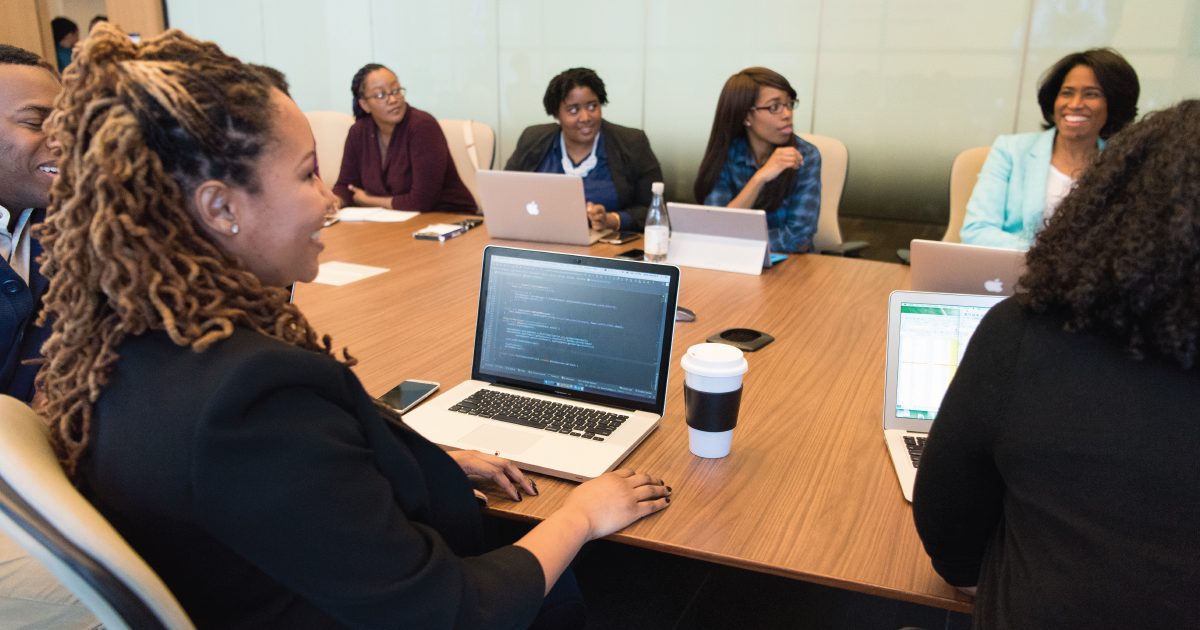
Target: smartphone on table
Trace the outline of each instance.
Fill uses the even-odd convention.
[[[641,238],[641,234],[634,232],[618,232],[620,233],[610,234],[599,239],[599,242],[609,244],[624,244]]]
[[[614,258],[622,258],[634,260],[642,260],[644,257],[644,250],[640,249],[631,249],[615,255]]]
[[[406,380],[389,391],[378,399],[403,414],[430,396],[439,388],[440,384],[435,382],[416,380]]]

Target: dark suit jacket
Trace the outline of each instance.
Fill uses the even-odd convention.
[[[44,251],[36,238],[31,238],[29,283],[25,282],[7,262],[0,258],[0,347],[4,354],[3,364],[0,368],[0,393],[4,393],[29,403],[34,395],[34,380],[40,365],[23,365],[22,361],[41,357],[40,349],[51,333],[51,326],[39,327],[33,325],[40,311],[41,299],[48,287],[49,281],[40,274],[40,266],[35,259]],[[45,216],[45,209],[34,209],[28,224],[43,223]]]
[[[628,211],[638,231],[643,229],[649,205],[652,198],[651,183],[664,181],[661,168],[652,150],[647,136],[643,131],[618,125],[602,120],[601,130],[605,135],[606,155],[611,176],[617,192],[619,206],[616,210]],[[540,166],[561,128],[557,123],[552,123],[527,127],[519,138],[517,147],[505,166],[505,170],[514,171],[535,172]]]
[[[174,345],[164,332],[150,332],[122,343],[116,374],[96,405],[89,451],[81,463],[84,493],[159,574],[199,628],[527,628],[538,612],[544,590],[543,571],[534,555],[514,545],[485,553],[481,520],[468,478],[448,455],[409,428],[381,417],[352,371],[327,356],[301,349],[239,328],[202,354]]]

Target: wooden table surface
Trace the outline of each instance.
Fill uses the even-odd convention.
[[[621,465],[661,477],[675,490],[670,507],[612,536],[612,540],[699,559],[969,613],[970,601],[936,576],[915,532],[910,506],[902,496],[883,437],[882,422],[888,294],[909,287],[909,268],[900,265],[813,255],[794,256],[757,276],[683,268],[679,304],[697,312],[696,322],[676,324],[666,412],[659,428]],[[332,334],[335,348],[347,347],[359,361],[355,371],[369,392],[377,397],[404,379],[434,380],[445,390],[469,378],[483,247],[492,244],[605,256],[642,245],[578,247],[490,240],[483,226],[444,243],[415,240],[410,234],[427,224],[460,220],[458,216],[433,214],[398,223],[341,223],[325,230],[323,260],[385,267],[391,271],[340,287],[307,283],[298,287],[296,301],[319,331]],[[749,367],[731,455],[714,461],[690,454],[683,410],[683,372],[678,362],[688,347],[732,326],[753,328],[775,336],[775,342],[747,356]],[[513,519],[538,520],[552,514],[575,484],[538,475],[540,496],[516,503],[490,489],[490,510]]]

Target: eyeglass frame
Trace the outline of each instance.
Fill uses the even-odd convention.
[[[371,95],[366,95],[365,99],[373,99],[377,101],[384,102],[390,98],[388,97],[398,97],[402,95],[406,95],[407,90],[403,87],[399,87],[392,90]]]
[[[782,112],[784,107],[790,110],[794,111],[799,103],[799,99],[793,99],[786,103],[777,103],[767,106],[752,106],[750,111],[756,111],[765,110],[773,115],[777,115]],[[770,111],[774,108],[777,108],[776,111]]]

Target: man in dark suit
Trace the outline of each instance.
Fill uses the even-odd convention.
[[[37,259],[42,250],[36,239],[31,237],[31,226],[44,220],[49,191],[57,172],[53,153],[41,128],[61,87],[56,71],[34,53],[0,43],[0,392],[28,402],[33,398],[37,365],[22,365],[22,360],[40,357],[40,349],[51,330],[34,325],[48,281],[40,274]],[[0,630],[31,627],[61,630],[91,630],[100,624],[70,592],[55,581],[45,569],[8,538],[0,534]]]
[[[39,366],[22,364],[23,360],[40,357],[40,347],[49,335],[49,327],[35,327],[40,299],[49,284],[40,273],[36,259],[41,253],[40,244],[31,235],[31,227],[44,219],[50,187],[57,172],[53,153],[41,128],[60,88],[59,78],[50,65],[32,53],[14,47],[0,45],[0,392],[30,402],[34,393],[33,380]]]

